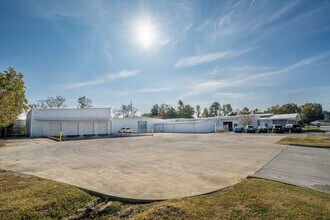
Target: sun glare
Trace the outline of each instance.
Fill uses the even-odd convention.
[[[149,22],[141,22],[140,24],[136,25],[135,32],[135,39],[139,45],[145,49],[148,49],[155,43],[156,39],[156,31],[154,26]]]

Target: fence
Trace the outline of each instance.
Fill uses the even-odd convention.
[[[62,132],[56,132],[54,133],[44,133],[44,135],[42,136],[58,141],[62,141],[63,139],[63,137]]]

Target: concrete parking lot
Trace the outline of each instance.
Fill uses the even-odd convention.
[[[286,135],[276,134],[245,134],[223,133],[221,134],[157,134],[153,136],[118,138],[111,138],[56,142],[46,139],[27,139],[19,141],[9,141],[5,147],[0,148],[0,168],[33,175],[66,183],[115,197],[126,198],[138,200],[158,200],[183,197],[208,193],[238,182],[243,178],[256,172],[286,147],[274,144]]]

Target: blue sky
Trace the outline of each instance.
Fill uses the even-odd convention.
[[[330,108],[330,1],[305,1],[301,0],[283,1],[250,0],[240,1],[86,1],[57,1],[0,0],[0,71],[6,70],[10,66],[23,73],[25,77],[28,98],[31,103],[49,96],[63,95],[67,100],[67,105],[73,107],[77,105],[77,98],[84,95],[92,99],[95,107],[117,107],[132,100],[141,113],[148,112],[154,103],[165,103],[176,106],[179,99],[194,106],[198,104],[207,108],[214,100],[222,104],[231,103],[235,109],[244,107],[264,109],[272,105],[293,102],[300,104],[307,102],[321,102],[326,110]]]

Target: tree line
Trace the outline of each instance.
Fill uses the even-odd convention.
[[[28,105],[30,110],[31,109],[56,109],[63,108],[67,107],[65,98],[61,96],[58,96],[54,97],[47,97],[46,99],[40,100],[35,103],[31,104]],[[121,117],[135,117],[138,110],[138,109],[134,107],[132,102],[128,103],[130,104],[122,104],[119,109],[115,108],[112,108],[112,117],[116,118]],[[84,108],[91,108],[93,107],[92,102],[93,104],[92,100],[84,96],[77,98],[77,108],[83,109]]]
[[[206,107],[202,109],[200,105],[196,105],[195,108],[188,104],[184,104],[182,100],[178,100],[178,108],[174,108],[173,106],[163,103],[164,104],[156,104],[151,108],[150,113],[144,114],[143,116],[166,119],[175,118],[195,118],[193,117],[202,118],[210,117],[229,116],[244,115],[268,113],[275,114],[284,114],[299,113],[304,123],[309,123],[316,120],[330,120],[330,111],[324,111],[320,103],[306,103],[300,106],[294,103],[289,103],[282,105],[276,105],[269,107],[264,111],[262,111],[256,108],[254,109],[250,109],[247,107],[240,109],[235,109],[234,111],[232,105],[229,103],[222,105],[218,102],[213,102],[208,108]]]
[[[30,109],[51,109],[55,108],[55,109],[68,107],[65,105],[66,100],[64,97],[60,96],[55,96],[57,97],[47,97],[46,99],[40,100],[35,103],[30,104],[28,105]],[[77,108],[89,108],[93,107],[92,104],[92,100],[84,96],[77,98]]]

